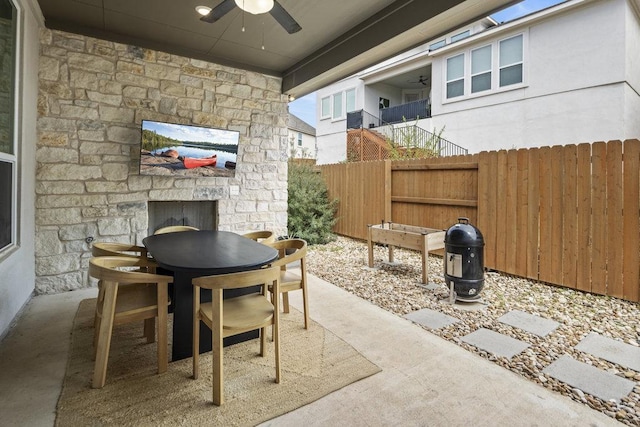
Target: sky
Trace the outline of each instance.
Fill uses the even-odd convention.
[[[143,129],[153,130],[158,134],[178,140],[192,142],[214,142],[220,144],[230,144],[234,145],[238,144],[239,133],[236,131],[231,131],[219,129],[215,129],[204,127],[163,123],[151,121],[143,121]],[[315,116],[315,109],[313,113]]]
[[[490,16],[499,23],[509,21],[554,5],[562,2],[565,0],[525,0],[506,9]],[[316,92],[311,93],[311,94],[304,96],[289,103],[289,111],[307,123],[314,127],[316,126]]]

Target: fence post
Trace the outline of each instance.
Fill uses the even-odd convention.
[[[384,162],[384,207],[385,219],[388,221],[392,221],[392,203],[391,198],[392,194],[392,160],[386,159]]]

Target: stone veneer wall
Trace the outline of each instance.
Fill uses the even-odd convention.
[[[120,241],[140,244],[147,233],[147,201],[218,200],[219,229],[240,232],[253,229],[271,229],[280,234],[285,234],[287,218],[287,131],[286,126],[287,110],[286,97],[280,92],[281,80],[270,76],[165,53],[58,31],[41,30],[40,42],[36,200],[36,293],[52,293],[90,286],[86,271],[91,248],[86,239],[91,237],[98,241]],[[143,119],[201,125],[240,131],[237,171],[235,178],[200,178],[194,179],[141,176],[138,171],[140,124]]]

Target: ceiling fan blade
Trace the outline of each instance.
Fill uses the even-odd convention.
[[[224,0],[214,8],[206,15],[199,19],[205,22],[211,23],[215,22],[221,18],[237,6],[236,5],[234,0]]]
[[[296,33],[301,30],[301,27],[289,13],[280,5],[278,1],[274,0],[274,7],[270,11],[270,13],[277,22],[290,34]]]

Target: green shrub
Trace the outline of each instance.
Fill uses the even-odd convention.
[[[336,220],[335,215],[337,208],[338,200],[329,200],[327,188],[325,183],[320,174],[308,165],[289,162],[288,168],[288,232],[290,236],[306,240],[308,244],[323,244],[335,239],[332,228]]]

